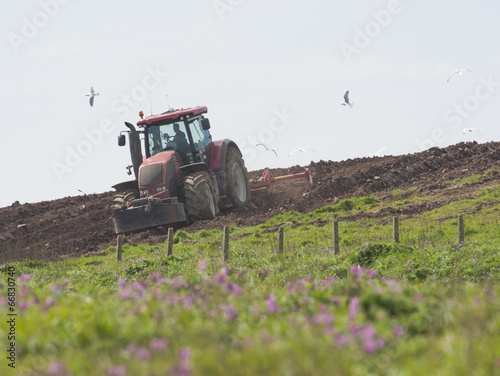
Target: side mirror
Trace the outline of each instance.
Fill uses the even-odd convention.
[[[210,122],[208,118],[203,118],[201,121],[202,126],[203,130],[209,130],[210,128]]]
[[[126,142],[126,138],[124,134],[120,134],[118,137],[118,145],[121,146],[125,146]]]

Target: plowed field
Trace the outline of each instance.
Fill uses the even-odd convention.
[[[416,186],[418,195],[433,191],[442,193],[447,199],[401,209],[401,215],[411,216],[465,197],[480,186],[498,185],[500,177],[497,171],[500,167],[500,142],[481,143],[462,143],[444,148],[432,148],[426,151],[407,155],[351,159],[339,162],[329,161],[312,162],[308,167],[314,172],[314,185],[307,191],[300,187],[279,187],[274,191],[254,193],[249,207],[223,214],[211,221],[199,221],[183,229],[189,232],[214,228],[220,228],[237,220],[244,225],[256,225],[277,214],[290,210],[308,212],[343,198],[376,195],[379,199],[392,200],[390,192],[396,189],[405,190]],[[65,255],[75,256],[88,255],[116,244],[116,238],[113,230],[111,202],[114,192],[70,197],[30,204],[15,203],[8,207],[0,208],[0,262],[34,259],[53,260]],[[166,240],[166,228],[160,228],[126,235],[126,242],[131,244],[148,243],[152,244]],[[453,185],[443,183],[459,179],[463,179],[476,174],[487,174],[476,183],[453,189]],[[301,172],[303,167],[293,166],[286,169],[276,169],[270,170],[275,176]],[[255,178],[261,175],[263,171],[251,171],[250,176]]]

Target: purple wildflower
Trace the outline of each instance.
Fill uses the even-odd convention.
[[[206,258],[204,259],[199,261],[198,264],[199,269],[198,273],[201,275],[203,275],[206,269],[206,267],[208,263],[208,258]]]
[[[413,297],[413,301],[417,303],[422,301],[423,299],[424,301],[424,296],[422,294],[418,294]]]
[[[349,343],[349,336],[348,338],[346,334],[341,333],[339,334],[338,334],[336,338],[336,342],[339,347],[344,347],[348,345]]]
[[[375,270],[366,269],[366,273],[368,277],[373,278],[378,276],[378,272]]]
[[[22,313],[23,311],[23,313],[27,311],[30,306],[30,304],[29,303],[25,301],[22,301],[18,303],[18,308],[19,308]]]
[[[118,296],[120,299],[124,299],[126,300],[131,298],[131,291],[127,289],[123,289],[125,290],[121,290],[118,292]]]
[[[353,297],[349,303],[349,311],[348,315],[349,319],[354,320],[358,314],[359,312],[359,304],[360,302],[358,297]]]
[[[361,281],[361,279],[364,273],[362,268],[358,265],[353,265],[350,269],[350,274],[357,278],[358,281]]]
[[[227,281],[228,277],[227,276],[227,272],[228,268],[227,267],[223,267],[220,271],[220,273],[215,276],[214,279],[215,282],[220,285]]]
[[[373,354],[385,346],[385,341],[382,337],[377,339],[371,339],[365,340],[363,347],[363,349],[367,352],[371,354]]]
[[[132,355],[137,351],[138,347],[136,344],[132,343],[128,344],[125,350],[125,351],[128,355]]]
[[[47,297],[45,300],[44,304],[45,308],[46,309],[52,307],[54,304],[55,306],[56,300],[51,297]]]
[[[341,298],[337,296],[331,296],[330,299],[331,302],[338,306],[340,306],[341,302]]]
[[[349,328],[349,329],[351,333],[351,334],[356,335],[357,335],[362,332],[362,327],[358,325],[351,325]]]
[[[178,359],[175,365],[171,367],[168,374],[175,376],[192,376],[191,353],[191,349],[188,347],[183,347],[180,351]]]
[[[234,297],[242,295],[244,291],[238,284],[234,283],[232,283],[229,287],[229,289]]]
[[[149,275],[151,282],[156,283],[157,283],[161,280],[161,276],[159,274],[155,273],[151,272],[153,273],[150,273]]]
[[[312,322],[316,325],[320,325],[331,326],[334,322],[334,315],[333,315],[329,313],[317,313],[319,314],[314,314],[312,317]]]
[[[267,297],[266,302],[266,309],[268,314],[270,314],[274,313],[278,311],[278,306],[276,300],[276,298],[272,295],[271,295]]]
[[[118,282],[118,287],[121,288],[125,287],[126,283],[126,281],[120,274]]]
[[[224,307],[225,309],[226,320],[228,321],[232,321],[236,319],[238,316],[238,314],[236,309],[233,305],[229,305]]]
[[[375,336],[376,332],[374,327],[370,325],[364,329],[363,334],[363,341],[364,339],[363,349],[367,352],[371,354],[372,354],[379,350],[385,346],[385,340],[382,338],[375,338]]]
[[[48,365],[46,370],[46,374],[52,376],[69,376],[69,372],[68,372],[64,363],[59,361],[54,361]]]
[[[32,279],[32,277],[30,275],[26,274],[22,273],[24,274],[21,274],[21,276],[17,278],[17,281],[28,281]]]
[[[109,368],[107,372],[108,376],[122,376],[126,375],[127,371],[127,370],[126,366],[122,365],[117,365],[119,366],[116,366]]]
[[[139,347],[136,352],[136,356],[141,360],[146,360],[150,359],[150,353],[148,349],[144,347]]]
[[[30,293],[30,289],[31,290],[29,286],[22,284],[19,287],[18,293],[18,297],[21,298],[25,297],[26,296]]]
[[[212,318],[216,317],[218,315],[218,311],[216,310],[211,310],[209,313],[209,317]]]
[[[154,338],[150,340],[149,344],[149,348],[153,351],[159,351],[165,349],[168,345],[168,340],[164,338]]]
[[[195,302],[195,298],[191,296],[185,296],[182,301],[183,307],[187,309],[191,308],[193,305],[194,300]]]
[[[402,336],[404,333],[404,328],[401,326],[395,326],[393,329],[393,335],[397,337]]]

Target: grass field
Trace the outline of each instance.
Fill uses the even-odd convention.
[[[204,230],[193,234],[178,230],[175,236],[174,255],[167,256],[167,244],[123,246],[123,261],[117,263],[114,246],[103,251],[102,255],[49,263],[30,261],[0,266],[5,275],[0,282],[2,317],[0,336],[5,355],[0,366],[2,375],[488,375],[500,375],[500,226],[499,222],[500,188],[478,189],[471,197],[430,210],[416,216],[400,219],[400,244],[392,243],[392,219],[391,210],[440,198],[424,197],[416,192],[393,192],[390,204],[371,196],[341,201],[306,214],[287,212],[255,227],[230,226],[230,257],[224,262],[222,250],[222,229]],[[332,247],[332,221],[335,217],[339,222],[341,252],[335,256]],[[465,222],[465,241],[457,244],[457,217],[463,213]],[[284,227],[285,241],[284,253],[278,253],[277,227]],[[8,298],[15,295],[15,305]]]

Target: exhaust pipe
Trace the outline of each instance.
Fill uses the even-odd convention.
[[[130,130],[129,135],[129,146],[131,158],[133,166],[134,174],[138,181],[138,171],[143,159],[142,157],[142,153],[140,139],[140,132],[136,131],[134,125],[126,121],[125,124]]]

